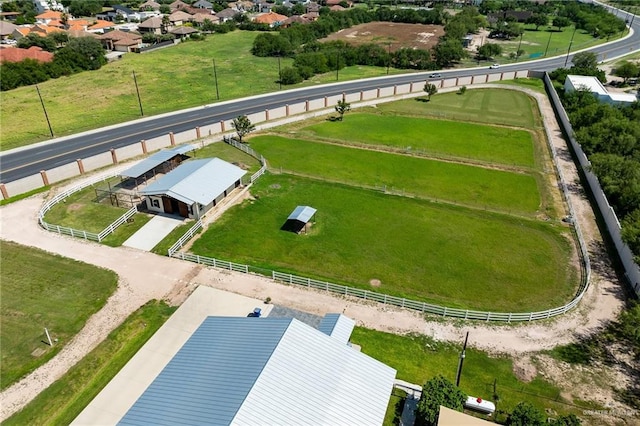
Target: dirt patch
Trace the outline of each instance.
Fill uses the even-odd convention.
[[[381,285],[381,281],[378,279],[374,279],[376,278],[369,280],[369,284],[373,287],[380,287]]]
[[[526,382],[530,382],[537,376],[538,372],[536,367],[532,362],[531,357],[527,356],[523,356],[519,357],[514,357],[513,366],[513,371],[516,377],[520,380]]]
[[[331,41],[340,40],[355,45],[360,45],[370,43],[383,45],[388,48],[393,52],[402,48],[421,49],[426,50],[430,49],[436,45],[440,37],[444,35],[444,31],[443,26],[435,25],[412,24],[384,22],[373,22],[355,26],[330,35],[320,41]]]
[[[67,211],[70,212],[75,212],[83,209],[83,204],[79,203],[73,203],[69,205],[68,204]]]

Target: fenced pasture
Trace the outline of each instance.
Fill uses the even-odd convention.
[[[379,192],[285,175],[268,174],[255,183],[251,193],[256,197],[232,208],[209,228],[192,246],[191,253],[245,263],[257,267],[301,274],[387,294],[456,307],[503,311],[521,311],[525,309],[544,309],[562,304],[572,296],[577,282],[576,270],[568,266],[572,249],[563,226],[403,197],[395,197]],[[280,230],[291,210],[298,205],[309,205],[319,210],[307,235],[298,235]]]
[[[379,115],[355,113],[349,115],[342,123],[324,122],[303,128],[291,136],[315,139],[326,139],[349,144],[353,142],[414,150],[429,155],[457,158],[468,160],[531,168],[535,166],[532,134],[524,130],[432,119],[409,117],[398,115]],[[414,100],[413,103],[422,103]]]
[[[446,93],[431,97],[429,102],[418,102],[414,99],[385,103],[377,105],[377,109],[385,113],[409,116],[415,115],[437,117],[449,120],[464,121],[479,123],[519,127],[531,129],[541,126],[538,110],[534,99],[522,92],[513,90],[493,89],[476,89],[465,92],[463,96],[456,93]]]
[[[451,162],[437,161],[426,158],[395,154],[288,138],[272,135],[250,138],[251,146],[269,159],[269,166],[275,170],[290,171],[302,175],[347,183],[359,186],[384,188],[402,194],[444,201],[482,209],[494,210],[532,216],[541,208],[541,198],[535,177],[530,174],[509,172],[501,170]],[[337,127],[343,123],[334,123]]]
[[[193,156],[196,158],[214,158],[216,157],[233,164],[247,171],[250,176],[262,167],[259,160],[232,146],[226,143],[220,142],[215,142],[207,145],[193,152]]]

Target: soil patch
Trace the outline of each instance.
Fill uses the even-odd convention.
[[[440,37],[444,35],[444,30],[443,26],[435,25],[413,24],[384,22],[373,22],[355,26],[341,30],[319,41],[329,41],[340,40],[355,45],[360,45],[370,43],[383,45],[392,51],[396,51],[402,48],[421,49],[426,50],[430,49],[436,45]]]
[[[371,279],[369,282],[369,284],[373,287],[380,287],[381,285],[381,281],[378,279]]]

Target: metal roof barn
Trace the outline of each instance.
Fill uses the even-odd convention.
[[[123,425],[324,425],[382,425],[394,381],[396,370],[295,319],[286,318],[208,317],[194,333],[119,422]]]
[[[120,175],[124,177],[136,178],[155,168],[165,162],[171,159],[177,155],[185,154],[187,152],[195,150],[195,147],[191,145],[183,145],[174,148],[160,151],[153,154],[130,168],[123,171]]]
[[[333,313],[329,313],[324,316],[319,325],[318,330],[336,339],[342,343],[347,344],[355,325],[355,321],[341,314]]]
[[[217,158],[209,159],[193,160],[183,163],[178,167],[140,191],[140,195],[166,195],[189,205],[196,203],[207,205],[247,173],[240,168]]]

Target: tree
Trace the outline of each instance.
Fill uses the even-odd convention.
[[[49,36],[43,37],[37,34],[32,32],[27,35],[27,36],[20,39],[17,44],[17,47],[22,48],[28,48],[34,46],[39,47],[46,51],[51,52],[55,52],[56,48],[56,42],[53,38]]]
[[[551,424],[551,425],[556,426],[579,426],[582,424],[580,419],[576,416],[574,414],[570,414],[568,415],[562,415],[555,419]]]
[[[436,46],[434,50],[434,54],[435,60],[439,68],[444,68],[450,65],[454,62],[458,61],[464,57],[465,53],[461,42],[458,40],[449,39],[441,42]]]
[[[629,79],[638,76],[640,73],[640,68],[636,63],[625,61],[617,67],[616,67],[615,71],[615,75],[623,78],[625,85]]]
[[[558,16],[553,19],[552,24],[554,26],[558,28],[558,31],[562,31],[562,29],[571,25],[571,21],[568,17],[562,16]]]
[[[430,100],[430,97],[438,92],[437,88],[434,84],[426,83],[423,89],[427,94],[427,99]]]
[[[346,102],[347,101],[343,98],[344,99],[339,100],[336,106],[335,107],[336,112],[338,112],[340,116],[339,121],[343,121],[343,117],[346,112],[350,111],[351,108],[350,103]]]
[[[91,16],[101,12],[102,10],[102,2],[98,0],[72,0],[68,8],[69,14],[76,17],[81,16]]]
[[[463,405],[466,400],[466,395],[457,387],[441,375],[439,375],[427,381],[423,386],[422,391],[422,395],[416,407],[416,415],[415,426],[433,426],[437,425],[439,414],[439,408],[441,405],[454,410],[463,411]]]
[[[572,63],[575,68],[586,69],[597,69],[598,62],[597,59],[597,54],[592,52],[579,52],[574,55],[572,59]]]
[[[501,54],[502,52],[502,46],[498,44],[494,43],[486,43],[478,48],[478,57],[481,59],[490,59]]]
[[[243,137],[248,134],[255,130],[255,125],[251,123],[250,119],[246,115],[242,115],[235,118],[232,122],[232,126],[236,131],[238,137],[238,141],[242,144]]]
[[[548,21],[548,19],[547,15],[543,14],[534,14],[526,20],[526,23],[535,25],[536,32],[538,30],[540,26],[542,26],[547,25]]]
[[[520,402],[509,415],[505,424],[508,426],[543,426],[546,422],[544,413],[528,402]]]

